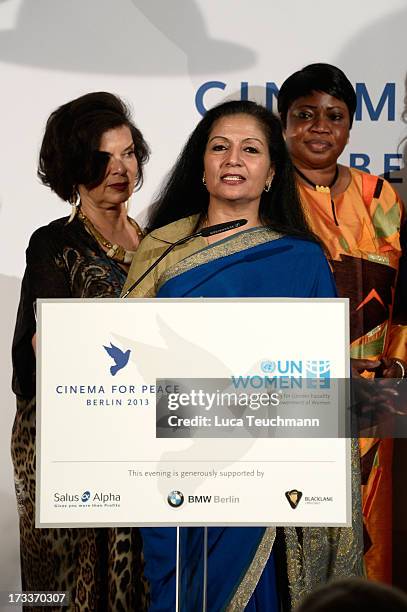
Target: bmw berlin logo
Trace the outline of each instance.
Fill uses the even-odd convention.
[[[182,505],[184,501],[184,496],[182,492],[178,491],[174,491],[170,492],[167,498],[168,503],[171,507],[175,508],[179,508]]]

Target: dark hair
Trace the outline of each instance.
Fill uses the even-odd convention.
[[[360,612],[366,610],[370,612],[398,612],[407,611],[407,595],[401,591],[386,585],[360,578],[349,578],[325,584],[323,587],[317,589],[307,596],[299,607],[297,612],[342,612],[345,610],[348,612]]]
[[[63,199],[72,202],[75,198],[78,185],[83,184],[90,188],[97,186],[104,178],[109,157],[107,154],[98,150],[103,132],[126,125],[130,130],[135,148],[135,154],[138,165],[138,172],[136,186],[141,187],[143,180],[143,166],[149,158],[149,148],[137,127],[133,124],[128,108],[119,97],[107,92],[91,92],[61,106],[52,113],[47,122],[39,156],[38,175],[43,184],[47,185]]]
[[[344,102],[348,108],[350,119],[350,127],[352,127],[353,119],[357,102],[355,90],[343,71],[332,65],[324,63],[316,63],[307,66],[288,77],[281,86],[278,96],[278,110],[284,127],[286,127],[287,115],[290,106],[299,98],[307,96],[316,91],[326,93]]]
[[[170,173],[156,201],[150,210],[147,229],[152,230],[193,214],[199,214],[203,216],[208,212],[209,194],[202,181],[204,166],[204,153],[213,124],[222,117],[241,114],[246,114],[255,118],[264,131],[268,144],[270,158],[275,168],[275,172],[269,193],[263,191],[260,199],[259,216],[264,225],[282,232],[305,237],[315,240],[307,225],[298,195],[291,161],[285,145],[280,121],[266,108],[252,101],[228,101],[209,110],[198,124],[190,136],[174,167]]]

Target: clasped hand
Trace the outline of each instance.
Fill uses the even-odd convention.
[[[358,434],[368,429],[374,430],[374,436],[388,436],[393,434],[394,416],[407,416],[407,403],[404,391],[407,387],[407,383],[400,386],[402,376],[407,370],[407,363],[399,359],[390,357],[379,360],[357,359],[351,359],[352,381],[352,399],[351,408],[353,415],[353,422],[357,421]],[[367,372],[372,373],[375,377],[362,375]],[[399,379],[396,383],[395,379]]]

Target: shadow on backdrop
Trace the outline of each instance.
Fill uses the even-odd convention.
[[[85,0],[70,0],[65,2],[52,0],[24,0],[18,15],[16,29],[0,32],[0,59],[4,62],[58,70],[122,75],[129,74],[151,76],[185,74],[185,60],[190,74],[238,70],[249,67],[256,62],[256,53],[251,49],[232,42],[212,39],[206,29],[205,21],[195,0],[175,0],[160,2],[153,0]]]

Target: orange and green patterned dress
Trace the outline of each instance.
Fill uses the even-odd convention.
[[[331,199],[330,193],[321,193],[303,184],[299,185],[300,195],[313,231],[324,243],[329,253],[339,295],[350,299],[351,358],[377,359],[386,356],[407,360],[407,326],[391,324],[400,256],[400,230],[403,214],[403,206],[390,184],[381,178],[351,168],[351,181],[345,192]],[[365,535],[365,559],[368,578],[391,583],[392,578],[392,455],[393,439],[363,438],[360,442],[362,462],[362,492]]]

